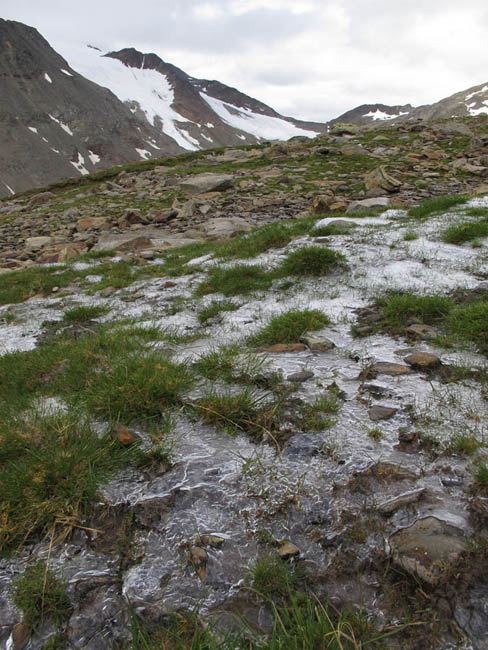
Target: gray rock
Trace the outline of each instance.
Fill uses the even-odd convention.
[[[239,233],[249,232],[252,227],[246,220],[239,217],[227,217],[211,219],[199,227],[204,232],[209,239],[214,239],[229,238]]]
[[[316,351],[325,352],[330,350],[334,348],[335,344],[329,339],[325,337],[308,335],[301,337],[300,341],[306,344],[312,351]]]
[[[375,405],[370,408],[368,412],[369,416],[372,421],[376,421],[387,420],[393,417],[397,413],[398,409],[379,405]]]
[[[314,373],[311,371],[303,370],[292,374],[287,377],[287,381],[299,383],[304,382],[314,377]]]
[[[467,542],[464,531],[435,517],[431,516],[418,520],[411,526],[395,532],[389,539],[394,561],[409,573],[416,575],[429,584],[435,585],[448,577],[450,568],[462,555],[467,549]]]
[[[384,514],[390,514],[399,508],[411,503],[418,501],[425,491],[425,488],[418,488],[410,491],[405,492],[378,505],[378,511]]]
[[[388,192],[395,192],[400,190],[402,183],[387,173],[385,167],[381,166],[376,169],[366,174],[364,178],[365,189],[368,191],[381,189]]]
[[[387,207],[391,200],[387,197],[377,197],[356,201],[352,201],[349,205],[346,211],[347,213],[354,212],[365,212],[375,208],[381,207]]]
[[[226,190],[234,186],[234,180],[232,176],[228,175],[222,175],[210,173],[206,173],[193,176],[179,183],[178,185],[182,190],[191,194],[197,194],[211,192],[218,192]]]
[[[397,376],[410,373],[410,368],[402,364],[395,363],[389,362],[376,362],[373,367],[372,370],[380,374],[385,374],[393,376]]]

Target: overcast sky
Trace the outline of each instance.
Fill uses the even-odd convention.
[[[58,52],[70,61],[70,52],[89,43],[107,51],[132,46],[144,52],[153,52],[194,76],[222,81],[270,105],[281,113],[302,119],[326,121],[362,103],[415,104],[431,103],[456,92],[488,81],[486,38],[488,31],[488,0],[142,0],[84,0],[77,2],[62,0],[2,0],[1,17],[20,21],[37,28]]]

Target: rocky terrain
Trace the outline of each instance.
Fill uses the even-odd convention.
[[[486,560],[488,508],[487,430],[488,278],[488,120],[483,115],[449,120],[388,123],[377,129],[337,123],[327,136],[196,152],[123,167],[6,198],[0,206],[0,493],[0,641],[5,649],[118,648],[314,649],[330,641],[330,648],[488,649]]]

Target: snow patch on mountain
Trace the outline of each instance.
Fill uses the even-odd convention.
[[[44,79],[50,83],[52,84],[53,83],[51,78],[50,77],[47,73],[44,73]]]
[[[52,120],[58,124],[63,130],[71,136],[73,136],[73,133],[69,127],[65,124],[50,114],[48,114],[51,120]]]
[[[89,174],[89,172],[84,166],[85,161],[84,158],[81,153],[78,153],[78,160],[76,161],[70,161],[73,166],[78,170],[81,175],[85,175]]]
[[[221,119],[233,128],[239,129],[260,138],[268,140],[286,140],[295,136],[304,136],[312,138],[320,134],[302,129],[285,120],[265,115],[259,115],[247,108],[238,108],[201,92],[200,95]]]
[[[400,112],[396,114],[390,114],[378,109],[375,111],[371,111],[363,116],[366,117],[371,117],[374,121],[379,120],[390,120],[408,114],[408,111],[404,112]]]
[[[171,106],[174,100],[174,92],[166,76],[156,70],[132,68],[125,65],[117,59],[101,56],[92,48],[73,62],[72,68],[76,68],[78,72],[93,82],[110,90],[123,102],[136,102],[144,113],[148,121],[155,127],[158,117],[162,124],[162,132],[174,139],[182,148],[193,151],[199,149],[199,143],[182,130],[177,123],[190,122],[174,110]],[[130,108],[135,113],[136,109]]]

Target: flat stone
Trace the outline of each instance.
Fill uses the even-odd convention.
[[[393,376],[397,376],[406,374],[410,373],[410,368],[402,364],[395,363],[389,362],[376,362],[373,367],[372,370],[380,374],[384,374]]]
[[[430,326],[422,324],[413,324],[406,328],[406,334],[412,337],[417,337],[423,339],[427,339],[432,337],[437,334],[437,330]]]
[[[110,220],[105,217],[87,217],[85,218],[79,219],[76,225],[76,230],[79,232],[84,232],[91,229],[109,229],[110,225]]]
[[[279,556],[280,554],[281,559],[285,560],[290,559],[299,555],[300,551],[297,546],[289,542],[284,543],[278,551]]]
[[[440,358],[435,355],[428,353],[422,352],[418,352],[407,356],[403,359],[408,365],[415,369],[425,370],[426,369],[428,370],[436,368],[440,366],[441,362]]]
[[[372,421],[376,421],[387,420],[391,418],[397,413],[398,409],[396,408],[388,407],[379,405],[375,405],[370,408],[368,412],[369,416]]]
[[[258,348],[258,351],[263,352],[277,353],[298,352],[304,351],[308,348],[304,344],[296,343],[291,344],[276,344],[268,347],[264,347]]]
[[[178,186],[184,191],[193,194],[200,194],[210,192],[220,192],[228,189],[234,186],[234,180],[232,176],[209,173],[193,176],[179,183]]]
[[[115,423],[112,429],[112,436],[121,444],[125,446],[131,446],[140,442],[141,440],[139,435],[134,431],[125,426],[118,423]]]
[[[451,565],[457,562],[467,549],[467,541],[463,530],[435,517],[430,516],[419,520],[409,527],[401,529],[390,536],[389,541],[394,560],[397,564],[410,573],[416,575],[429,584],[435,585],[448,578]]]
[[[31,636],[31,628],[28,624],[24,622],[20,622],[13,627],[12,634],[13,650],[23,650]]]
[[[308,335],[304,336],[299,339],[308,346],[312,351],[316,351],[325,352],[330,350],[334,348],[335,344],[329,339],[325,337],[313,336]]]
[[[133,233],[119,235],[113,234],[109,234],[102,236],[93,248],[94,251],[114,250],[121,251],[137,251],[147,249],[152,247],[152,242],[148,237],[140,234]]]
[[[379,207],[383,208],[388,206],[391,200],[387,197],[375,197],[356,201],[352,201],[349,205],[346,211],[347,213],[354,212],[365,212]]]
[[[231,217],[227,218],[218,218],[210,219],[199,228],[206,234],[208,239],[216,239],[229,238],[235,236],[236,234],[249,232],[252,228],[250,224],[245,219],[238,217]]]
[[[25,244],[25,249],[29,251],[34,251],[49,246],[53,244],[53,238],[49,236],[37,236],[35,237],[31,237],[26,239]]]
[[[314,373],[312,371],[302,370],[304,371],[297,372],[292,374],[287,377],[287,381],[293,382],[300,383],[304,382],[314,377]]]
[[[397,496],[387,500],[378,505],[378,511],[384,514],[389,514],[402,507],[411,503],[418,501],[425,492],[425,488],[419,488],[402,493]]]

